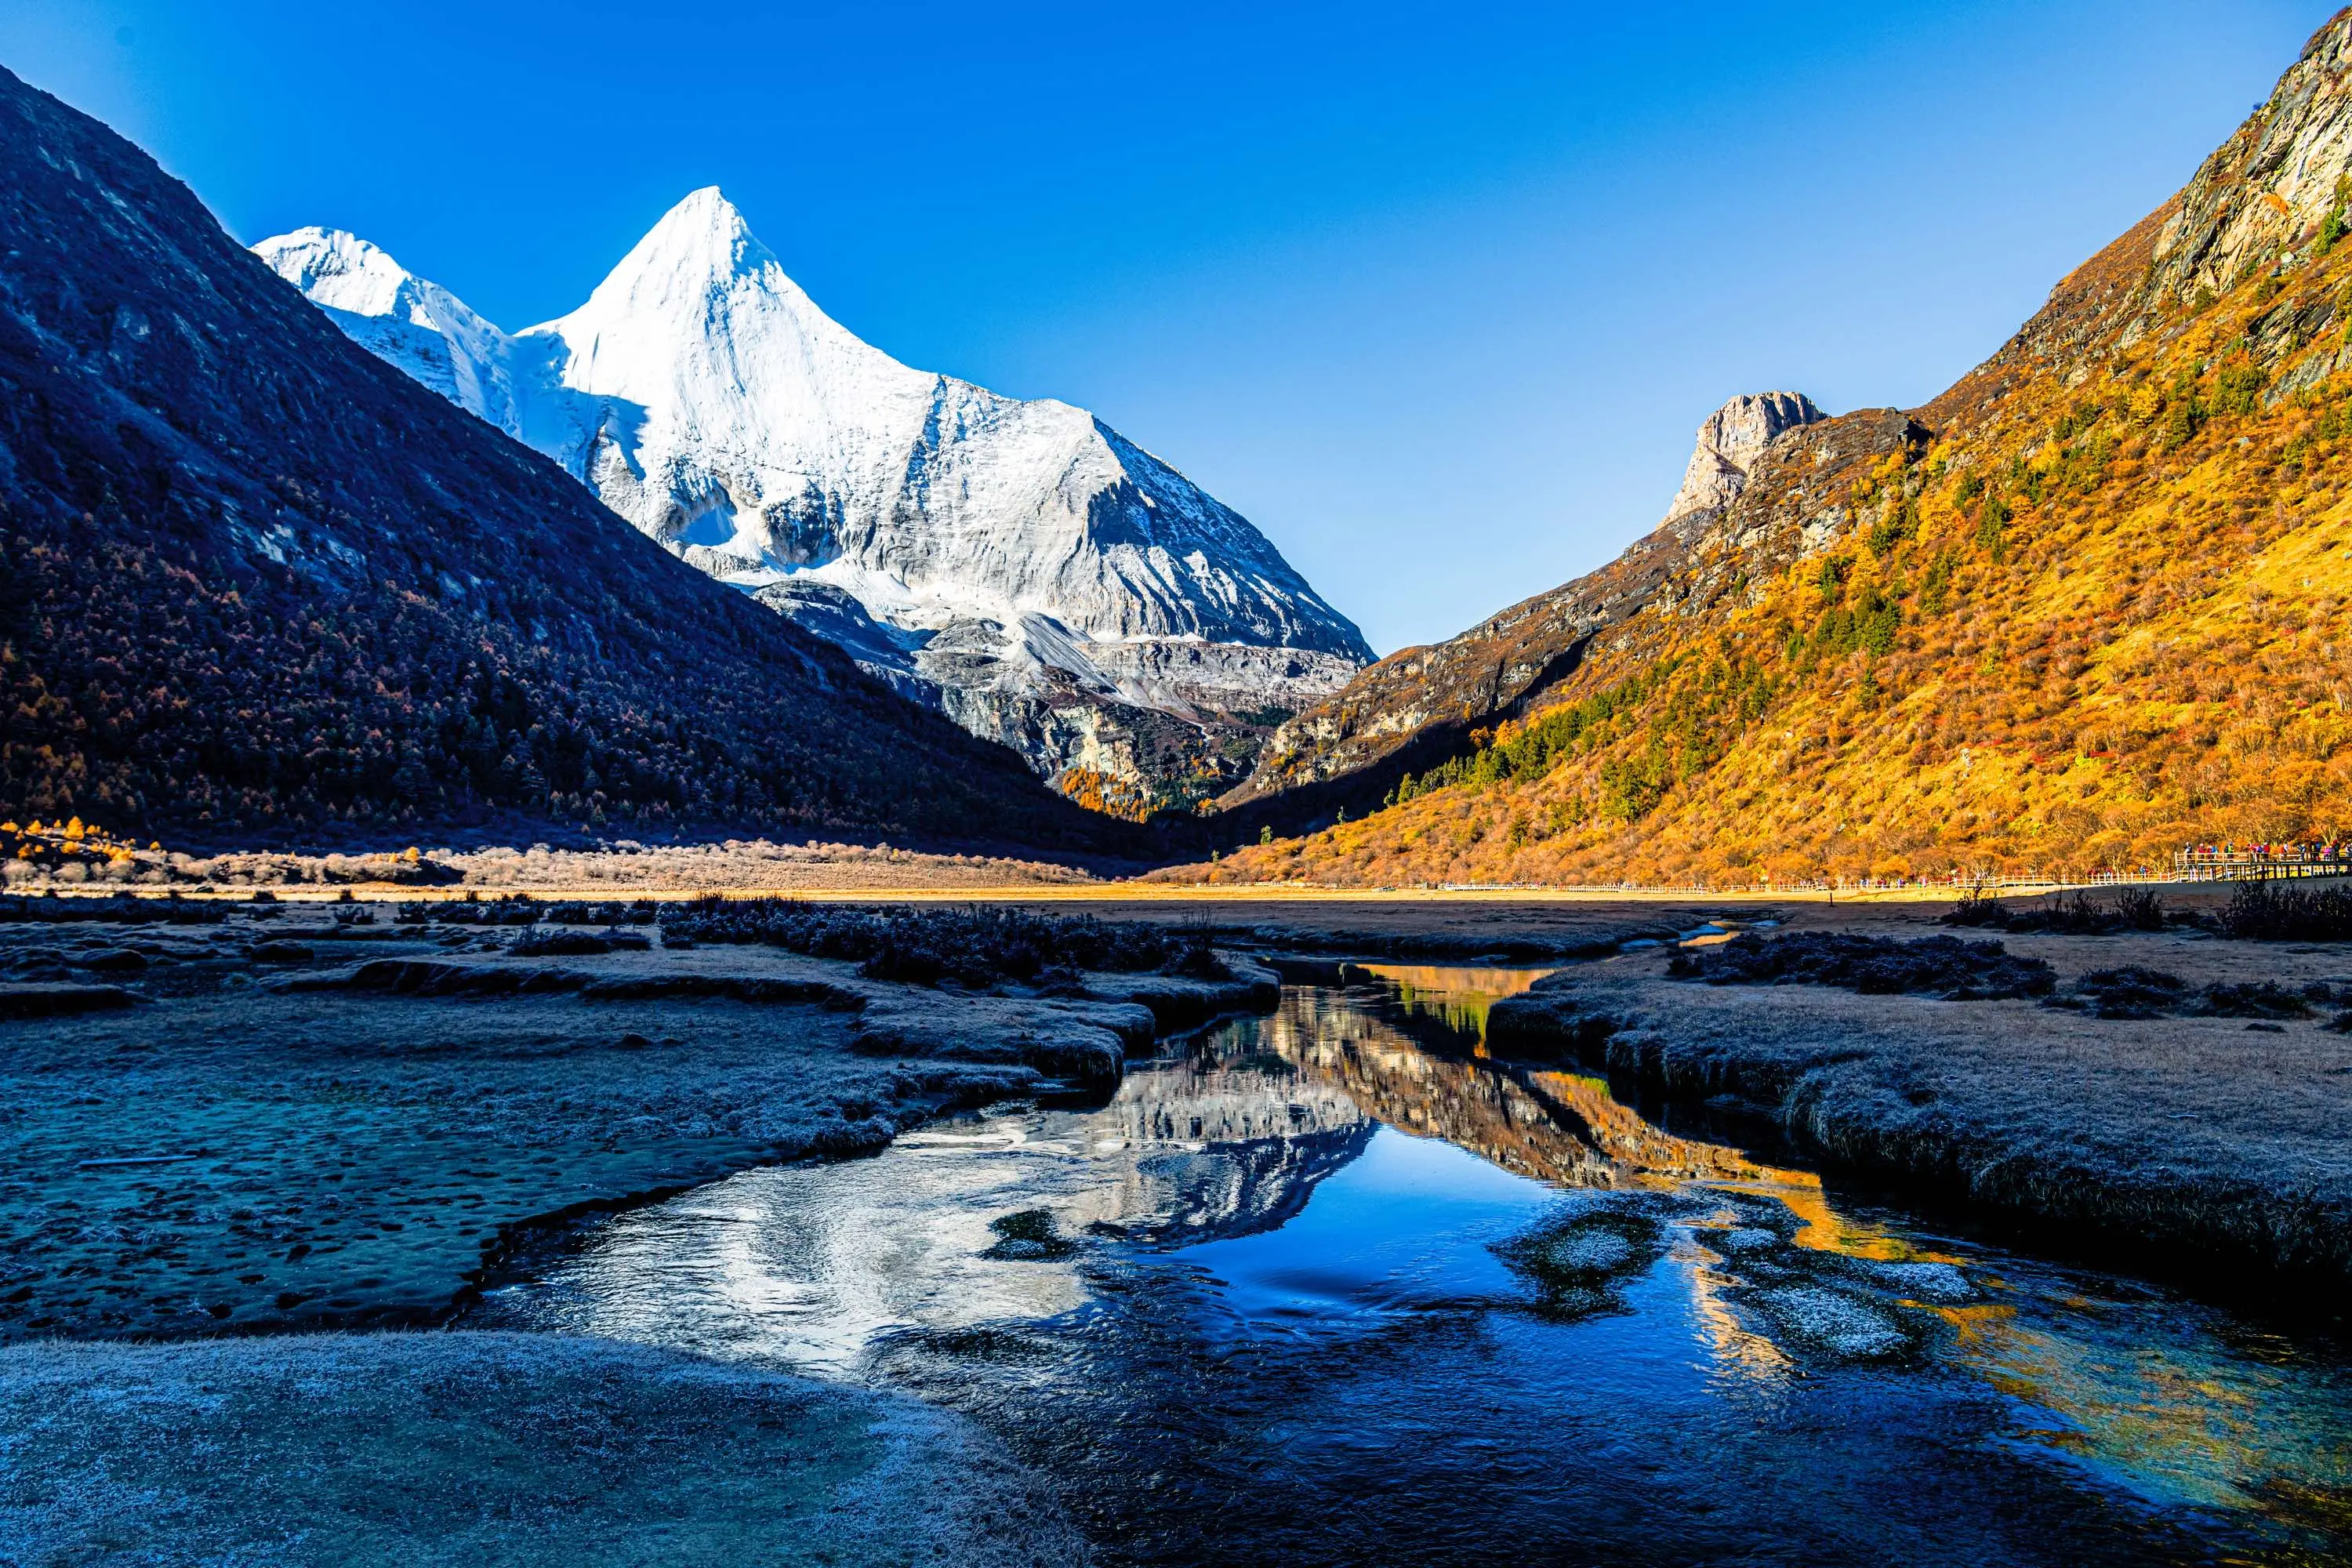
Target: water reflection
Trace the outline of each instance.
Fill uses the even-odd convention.
[[[855,1372],[878,1337],[909,1328],[948,1331],[1065,1314],[1091,1298],[1076,1267],[1047,1267],[1005,1245],[995,1221],[1042,1208],[1055,1237],[1104,1238],[1161,1247],[1278,1227],[1298,1213],[1325,1177],[1362,1152],[1375,1124],[1338,1088],[1303,1078],[1278,1058],[1208,1054],[1129,1074],[1108,1106],[1087,1114],[1024,1109],[953,1121],[901,1137],[879,1160],[756,1171],[612,1221],[593,1247],[541,1282],[502,1295],[490,1310],[589,1332],[778,1359],[837,1374]]]
[[[1344,986],[1291,988],[1275,1016],[1226,1025],[1174,1058],[1137,1064],[1110,1102],[1092,1110],[1017,1108],[955,1121],[845,1166],[757,1171],[607,1225],[583,1256],[492,1297],[490,1321],[619,1335],[893,1383],[971,1411],[1071,1488],[1072,1506],[1117,1561],[1339,1561],[2147,1562],[2331,1550],[2351,1474],[2352,1394],[2336,1364],[2152,1290],[1936,1237],[1895,1216],[1842,1208],[1812,1175],[1665,1131],[1585,1075],[1507,1068],[1480,1051],[1486,1006],[1542,973],[1381,969]]]
[[[1356,1008],[1393,1024],[1410,1037],[1441,1050],[1458,1049],[1483,1056],[1486,1016],[1494,1001],[1521,993],[1552,971],[1549,969],[1473,968],[1374,963],[1342,965],[1342,982],[1370,980],[1374,984],[1351,987],[1351,1003]]]

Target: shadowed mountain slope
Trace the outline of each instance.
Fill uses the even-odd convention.
[[[188,190],[108,128],[0,71],[0,815],[84,817],[113,828],[216,840],[342,832],[385,836],[504,816],[571,825],[825,826],[1065,846],[1101,845],[1113,826],[1050,796],[1012,754],[895,697],[837,652],[622,527],[562,470],[366,353],[224,231]]]
[[[1721,514],[1653,536],[1602,571],[1510,613],[1535,627],[1486,668],[1559,672],[1450,718],[1465,737],[1450,756],[1381,770],[1375,748],[1310,737],[1271,784],[1333,815],[1311,792],[1377,787],[1390,808],[1184,874],[1363,882],[1695,881],[2151,866],[2194,841],[2337,837],[2352,814],[2352,664],[2341,628],[2352,591],[2352,25],[2343,13],[2317,33],[2271,97],[2175,198],[2058,284],[2046,307],[1983,364],[1923,409],[1866,411],[1793,429],[1771,441]],[[1359,736],[1398,713],[1376,701],[1349,709],[1395,660],[1375,667],[1324,710]],[[1277,794],[1239,805],[1228,842],[1285,819]]]

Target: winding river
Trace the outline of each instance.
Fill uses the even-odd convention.
[[[597,1226],[582,1247],[489,1294],[474,1321],[633,1340],[893,1387],[967,1412],[1051,1477],[1108,1562],[1148,1563],[2087,1563],[2325,1561],[2352,1549],[2352,1380],[2339,1353],[2142,1283],[2022,1257],[1827,1194],[1819,1180],[1638,1114],[1595,1078],[1503,1067],[1482,1054],[1486,1006],[1540,972],[1349,966],[1335,984],[1287,987],[1276,1014],[1223,1024],[1131,1068],[1108,1103],[1013,1106],[936,1125],[863,1162],[761,1169]]]

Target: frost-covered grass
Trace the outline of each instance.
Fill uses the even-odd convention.
[[[1746,932],[1721,945],[1675,952],[1670,960],[1670,973],[1678,978],[1703,980],[1712,984],[1805,984],[1838,986],[1864,994],[1933,993],[1968,1000],[2048,994],[2057,977],[2045,961],[2011,955],[1999,942],[1963,942],[1947,935],[1908,941],[1849,932],[1799,931],[1771,936]]]
[[[945,1104],[1016,1093],[1037,1079],[1031,1058],[1097,1063],[1116,1078],[1122,1039],[1098,1024],[1137,1014],[1136,1034],[1150,1038],[1150,1015],[1092,1003],[958,996],[870,983],[770,950],[515,958],[506,932],[331,924],[301,910],[257,922],[247,914],[197,930],[37,924],[0,925],[0,1000],[104,978],[124,995],[105,1014],[0,1019],[0,1342],[45,1336],[167,1335],[438,1320],[523,1222],[715,1179],[764,1161],[867,1152]],[[576,971],[571,989],[425,996],[350,990],[352,973],[403,963],[436,973],[542,980]],[[614,981],[610,998],[583,999],[581,974]],[[829,973],[862,989],[851,998],[820,984]]]
[[[682,906],[661,919],[665,940],[712,943],[759,943],[808,955],[856,961],[868,978],[934,984],[944,978],[980,987],[1008,980],[1029,983],[1078,971],[1158,972],[1204,979],[1223,978],[1226,970],[1214,955],[1207,926],[1107,921],[1089,915],[1060,916],[1003,906],[851,906],[776,899],[737,900],[710,898]]]
[[[48,1342],[0,1351],[0,1562],[33,1563],[426,1565],[615,1563],[1008,1565],[1079,1561],[1084,1545],[1017,1466],[962,1420],[900,1399],[636,1346],[564,1336],[451,1332],[251,1340],[132,1347]]]
[[[1499,1055],[1560,1049],[1677,1099],[1747,1107],[1769,1118],[1798,1148],[1830,1172],[2020,1223],[2067,1247],[2109,1253],[2226,1289],[2254,1281],[2288,1281],[2286,1300],[2339,1288],[2352,1267],[2352,1047],[2315,1013],[2314,1001],[2336,997],[2333,955],[2224,942],[2195,932],[2133,937],[2141,963],[2093,969],[2084,959],[2117,957],[2116,937],[2011,939],[2026,957],[2078,977],[2055,1008],[2024,997],[1958,1003],[1919,994],[1861,994],[1833,986],[1713,986],[1675,983],[1654,957],[1638,955],[1555,975],[1494,1006],[1488,1033]]]

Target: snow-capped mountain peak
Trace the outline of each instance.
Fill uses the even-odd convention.
[[[508,337],[363,241],[307,229],[255,248],[371,349],[563,464],[615,511],[702,570],[754,593],[917,694],[932,695],[970,727],[1017,745],[1048,773],[1075,763],[1121,771],[1097,753],[1105,700],[1214,724],[1218,714],[1299,706],[1336,689],[1370,655],[1356,628],[1325,604],[1249,522],[1081,409],[1053,400],[1021,401],[898,363],[824,314],[715,185],[694,191],[664,214],[574,311]]]
[[[512,435],[520,435],[521,419],[506,335],[446,290],[408,271],[383,249],[346,231],[310,226],[262,242],[253,248],[276,270],[330,314],[348,335],[428,386]]]
[[[422,325],[434,325],[424,283],[381,248],[346,231],[310,226],[265,242],[264,258],[322,307],[370,317],[394,317]]]
[[[564,387],[604,402],[603,436],[584,431],[574,466],[618,511],[682,552],[709,551],[696,563],[732,579],[808,567],[837,553],[796,527],[805,511],[825,512],[828,479],[875,494],[903,458],[939,378],[900,364],[834,321],[801,289],[716,187],[705,187],[667,211],[573,312],[520,334],[547,344]]]
[[[713,184],[690,193],[662,216],[612,270],[596,293],[615,289],[633,294],[646,284],[684,283],[690,286],[712,284],[772,268],[782,278],[779,258],[752,235],[740,210]]]
[[[783,270],[779,258],[751,234],[740,213],[714,185],[692,193],[667,212],[602,280],[582,306],[569,315],[529,330],[525,335],[550,333],[571,340],[626,328],[643,339],[667,333],[671,342],[730,336],[737,316],[771,317],[801,339],[856,349],[877,360],[887,360],[824,314]]]

